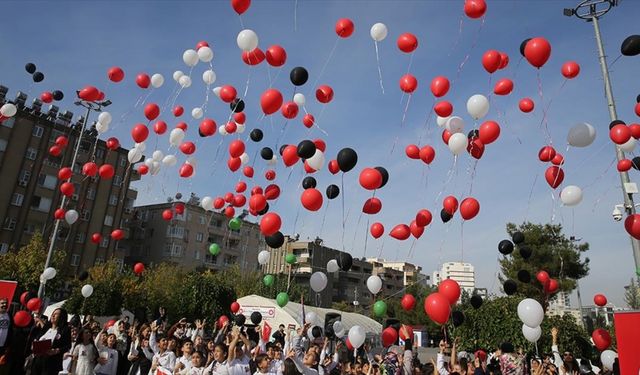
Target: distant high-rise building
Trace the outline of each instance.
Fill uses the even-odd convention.
[[[368,258],[367,262],[374,264],[378,264],[382,267],[399,271],[403,272],[403,286],[408,286],[416,283],[429,284],[431,281],[431,275],[425,275],[421,273],[422,269],[420,266],[415,265],[411,263],[400,261],[389,261],[384,259],[376,258]]]
[[[459,284],[461,288],[468,292],[469,294],[473,294],[475,287],[475,277],[474,268],[470,263],[454,262],[448,262],[443,264],[440,270],[433,273],[433,282],[435,286],[443,280],[448,279],[453,279]]]

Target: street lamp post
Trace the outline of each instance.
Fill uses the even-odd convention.
[[[608,105],[608,109],[611,121],[618,120],[606,59],[599,26],[599,18],[605,14],[613,7],[618,5],[619,0],[584,0],[573,9],[564,9],[564,15],[569,17],[574,16],[593,23],[600,65],[604,82],[605,96],[606,94]],[[632,194],[638,189],[631,183],[627,172],[619,172],[622,187],[624,202],[624,208],[628,216],[636,213],[636,210]],[[640,241],[630,236],[633,253],[636,272],[640,272]],[[617,160],[619,161],[625,158],[624,152],[616,145],[615,148]]]
[[[73,169],[75,165],[81,144],[91,111],[101,111],[102,107],[105,107],[111,104],[110,99],[102,102],[90,102],[82,100],[74,103],[87,109],[81,128],[77,137],[71,164],[71,168]],[[51,260],[61,221],[61,219],[57,219],[49,242],[49,247],[44,269],[47,269],[50,265]],[[44,295],[46,280],[41,277],[38,292],[38,298],[42,299]],[[63,209],[67,201],[67,196],[63,195],[59,208]]]

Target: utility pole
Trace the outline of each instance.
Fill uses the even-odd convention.
[[[599,61],[604,82],[604,87],[608,105],[608,109],[611,121],[618,120],[609,74],[608,68],[600,31],[599,22],[599,18],[608,12],[613,7],[618,5],[619,0],[584,0],[573,9],[564,9],[564,15],[569,17],[575,16],[593,24],[598,52]],[[632,194],[638,191],[636,185],[631,183],[627,172],[619,172],[622,187],[624,202],[624,207],[627,215],[632,215],[636,213],[635,205]],[[640,272],[640,241],[630,236],[636,272]],[[624,152],[616,145],[614,145],[618,162],[625,158]]]

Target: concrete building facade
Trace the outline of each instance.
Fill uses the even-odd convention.
[[[473,294],[475,287],[475,278],[474,267],[470,263],[454,262],[447,262],[442,265],[441,270],[433,272],[433,281],[434,285],[438,285],[441,281],[449,278],[455,280],[463,290],[467,291],[469,294]]]

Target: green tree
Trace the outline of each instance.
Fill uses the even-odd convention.
[[[43,271],[47,256],[48,250],[47,246],[40,233],[35,233],[28,244],[19,249],[19,251],[10,251],[4,255],[0,256],[0,279],[13,280],[18,282],[18,287],[25,290],[37,291],[40,283],[40,276]],[[62,288],[65,282],[64,271],[61,267],[65,258],[65,252],[60,250],[54,251],[50,266],[56,269],[57,273],[55,278],[47,282],[45,291],[47,295]]]
[[[218,317],[224,314],[230,314],[230,305],[236,298],[235,290],[230,286],[220,282],[220,276],[210,271],[202,272],[190,272],[184,278],[179,288],[177,295],[177,308],[174,312],[175,317],[192,319],[207,317]]]
[[[640,277],[637,282],[632,278],[629,285],[625,287],[625,292],[624,299],[629,308],[634,309],[640,309]]]
[[[72,284],[72,291],[70,296],[66,301],[64,306],[70,312],[76,314],[90,314],[98,316],[104,316],[119,315],[124,302],[123,293],[123,280],[128,276],[120,271],[119,264],[113,259],[105,263],[93,266],[88,271],[90,278],[84,281],[75,280]],[[84,298],[81,293],[81,288],[87,284],[93,286],[93,293],[90,297]]]
[[[539,271],[544,270],[559,283],[559,290],[569,293],[575,289],[577,281],[587,275],[589,271],[589,258],[581,259],[581,255],[589,249],[588,243],[579,243],[563,235],[561,224],[534,224],[528,222],[518,226],[512,223],[507,224],[507,232],[511,236],[518,231],[523,233],[525,238],[524,244],[517,247],[511,255],[503,257],[500,261],[502,274],[500,278],[503,281],[507,279],[518,281],[517,273],[521,270],[527,270],[531,275],[531,282],[527,283],[518,282],[518,295],[524,296],[538,300],[545,309],[548,305],[547,296],[542,287],[535,277]],[[525,246],[532,250],[532,255],[527,260],[522,257],[519,250]]]

